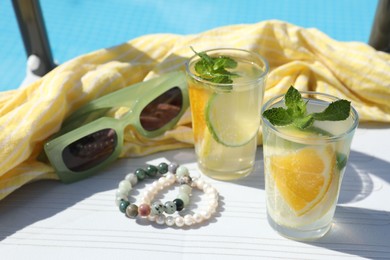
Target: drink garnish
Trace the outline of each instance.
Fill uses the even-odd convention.
[[[306,107],[308,101],[304,101],[299,91],[292,86],[291,85],[286,94],[284,99],[286,108],[282,107],[275,107],[267,110],[263,112],[263,116],[268,119],[271,124],[278,126],[283,126],[291,124],[295,126],[300,129],[306,129],[313,125],[315,120],[322,121],[339,121],[344,120],[348,118],[350,114],[350,103],[352,102],[342,99],[338,100],[331,103],[322,112],[316,113],[308,113]]]
[[[236,77],[240,76],[236,73],[228,71],[227,69],[233,69],[237,67],[237,62],[232,58],[227,56],[221,55],[215,57],[211,57],[204,52],[196,52],[192,46],[191,48],[194,53],[201,58],[195,65],[195,70],[199,75],[203,79],[214,83],[229,84],[233,83],[232,77]],[[220,86],[230,89],[233,87],[228,85],[226,86]]]

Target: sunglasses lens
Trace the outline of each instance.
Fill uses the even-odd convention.
[[[75,172],[79,172],[87,170],[94,167],[98,165],[113,154],[117,145],[118,138],[116,133],[114,129],[104,129],[90,134],[82,138],[77,140],[69,145],[63,150],[62,154],[62,158],[66,166],[71,170]]]
[[[183,97],[181,89],[178,87],[174,87],[161,95],[155,99],[144,108],[141,113],[140,117],[140,121],[143,128],[148,131],[153,131],[163,127],[173,119],[179,114],[182,108],[183,104]]]

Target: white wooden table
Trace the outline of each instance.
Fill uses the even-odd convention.
[[[342,189],[332,229],[325,237],[315,242],[306,243],[289,240],[280,236],[271,229],[267,222],[265,209],[262,146],[258,147],[255,171],[248,177],[242,180],[233,182],[222,182],[208,179],[220,192],[220,204],[217,214],[208,222],[201,226],[184,229],[161,226],[144,221],[127,219],[116,207],[114,201],[117,186],[127,173],[145,165],[145,162],[161,158],[187,165],[193,173],[199,172],[192,149],[175,150],[144,157],[119,160],[106,170],[91,178],[69,185],[62,184],[55,181],[41,181],[24,186],[0,202],[0,259],[142,259],[222,259],[357,259],[361,258],[374,259],[390,259],[390,126],[361,124],[354,137],[350,158],[342,185]],[[147,183],[139,186],[140,191],[135,191],[134,196],[138,195]],[[202,204],[201,196],[192,199]]]

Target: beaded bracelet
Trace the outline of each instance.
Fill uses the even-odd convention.
[[[127,217],[132,218],[139,216],[154,221],[158,224],[165,224],[169,226],[175,225],[179,227],[192,225],[208,219],[215,213],[218,205],[218,193],[214,187],[200,179],[192,180],[186,167],[171,163],[169,165],[165,163],[160,163],[157,167],[149,164],[146,170],[138,169],[133,173],[126,175],[125,179],[120,182],[116,195],[116,203],[122,213],[125,213]],[[182,211],[189,204],[192,188],[195,187],[204,191],[207,198],[211,200],[210,205],[199,213],[188,214],[183,217],[179,215],[175,216],[171,216],[173,213]],[[131,190],[138,182],[143,180],[147,177],[155,177],[159,174],[164,175],[152,183],[150,187],[142,193],[141,203],[138,207],[135,203],[130,203],[128,197]],[[172,201],[168,201],[163,204],[158,201],[150,204],[156,194],[161,190],[175,183],[176,182],[180,184],[180,192],[176,199]],[[166,217],[164,213],[171,215]]]

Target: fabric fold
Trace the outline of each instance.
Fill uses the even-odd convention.
[[[117,46],[100,50],[77,57],[59,66],[36,82],[20,89],[0,93],[0,200],[28,182],[44,179],[57,179],[50,165],[37,159],[42,151],[44,141],[60,129],[62,121],[77,108],[91,100],[111,92],[174,70],[184,70],[184,63],[193,54],[190,45],[199,51],[215,48],[229,47],[246,49],[259,53],[269,61],[270,70],[266,86],[265,101],[274,95],[284,93],[292,85],[299,90],[313,90],[327,93],[350,100],[359,113],[361,121],[390,123],[390,55],[376,50],[364,43],[336,41],[316,29],[306,29],[282,21],[272,20],[258,23],[227,26],[192,35],[157,34],[142,36]],[[129,127],[126,132],[124,149],[121,156],[126,157],[142,156],[156,152],[193,146],[191,123],[191,113],[188,109],[174,129],[155,139],[148,139],[140,136]]]

